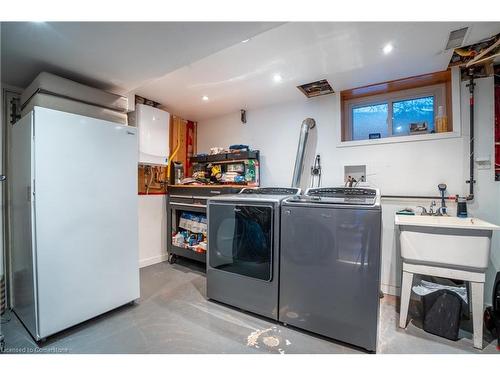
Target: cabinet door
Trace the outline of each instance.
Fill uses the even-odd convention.
[[[209,264],[212,268],[236,274],[268,281],[272,281],[273,225],[273,208],[269,206],[259,205],[211,204],[209,210],[209,236],[208,240],[209,252]]]

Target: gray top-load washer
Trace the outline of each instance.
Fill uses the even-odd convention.
[[[280,268],[279,321],[303,329],[376,352],[379,302],[381,231],[381,216],[380,193],[377,189],[361,188],[316,188],[307,190],[305,195],[285,199],[281,206],[281,243]]]
[[[280,204],[285,198],[301,193],[299,188],[259,188],[257,189],[244,189],[239,194],[211,197],[207,203],[208,232],[207,271],[207,297],[214,300],[274,319],[278,317],[279,244],[280,222]]]

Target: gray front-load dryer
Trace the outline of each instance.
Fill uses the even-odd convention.
[[[380,259],[381,235],[381,210],[378,190],[370,189],[321,188],[309,190],[305,196],[288,198],[282,202],[281,227],[280,284],[279,307],[279,321],[372,351],[376,351],[379,301]]]
[[[293,194],[298,194],[301,190],[292,188],[261,188],[252,190],[245,190],[240,194],[215,197],[208,200],[207,214],[208,218],[207,286],[207,298],[215,300],[251,312],[274,319],[278,317],[279,248],[280,218],[280,202]]]

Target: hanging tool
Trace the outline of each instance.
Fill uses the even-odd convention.
[[[440,215],[447,216],[447,211],[445,199],[445,195],[444,195],[447,188],[447,185],[443,183],[442,183],[438,185],[438,189],[440,193],[441,199],[441,206],[438,211],[438,212]]]

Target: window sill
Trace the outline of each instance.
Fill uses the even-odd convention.
[[[373,145],[408,142],[421,141],[426,141],[443,139],[458,138],[462,135],[458,132],[452,131],[450,132],[440,133],[422,134],[403,136],[388,137],[384,138],[363,140],[353,141],[342,141],[337,144],[337,148],[348,147],[366,146]]]

